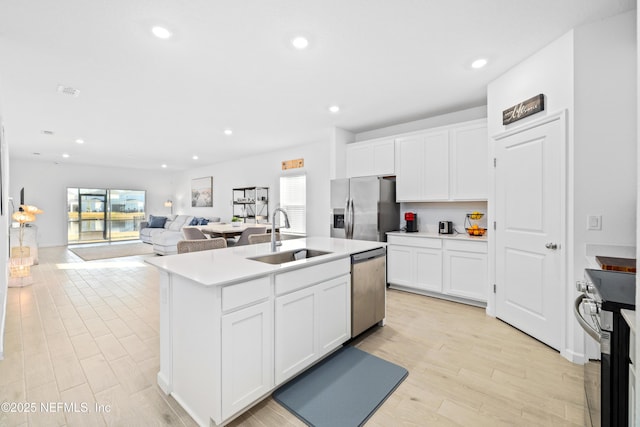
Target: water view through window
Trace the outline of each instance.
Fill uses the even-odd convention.
[[[74,188],[67,188],[68,234],[68,244],[134,240],[139,238],[139,224],[145,217],[145,191],[133,190]]]

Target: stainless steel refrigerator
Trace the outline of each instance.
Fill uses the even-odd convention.
[[[361,177],[363,178],[340,179],[331,181],[331,237],[386,242],[386,232],[398,230],[400,225],[400,204],[396,203],[395,178]]]

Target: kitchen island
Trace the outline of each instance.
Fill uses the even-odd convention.
[[[267,396],[277,387],[334,351],[350,338],[351,312],[350,255],[382,247],[385,243],[329,238],[308,238],[284,241],[277,251],[299,255],[302,259],[276,264],[254,260],[270,254],[269,243],[151,258],[146,261],[160,269],[160,370],[157,383],[165,393],[172,395],[200,426],[209,426],[211,419],[217,426],[227,423]]]

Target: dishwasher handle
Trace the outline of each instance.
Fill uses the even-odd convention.
[[[386,249],[383,247],[372,250],[358,253],[351,255],[351,264],[355,264],[368,261],[377,258],[382,257],[386,255]]]

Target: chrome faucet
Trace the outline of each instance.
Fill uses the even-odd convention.
[[[284,228],[290,228],[290,225],[286,211],[281,208],[275,208],[272,214],[271,225],[271,252],[276,252],[276,247],[282,244],[280,241],[276,241],[276,215],[278,211],[282,213],[285,219],[285,223]]]

